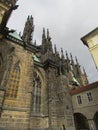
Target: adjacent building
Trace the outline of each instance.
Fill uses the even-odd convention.
[[[74,115],[76,130],[84,129],[83,130],[85,129],[88,130],[97,130],[98,128],[98,99],[97,101],[98,97],[98,81],[96,82],[95,82],[86,86],[78,88],[74,90],[71,90],[72,100],[74,112]]]
[[[88,48],[91,54],[97,69],[98,71],[98,28],[95,29],[80,39],[83,41],[84,45],[86,45]]]

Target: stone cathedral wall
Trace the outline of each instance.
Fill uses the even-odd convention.
[[[1,82],[1,86],[0,86],[2,91],[0,91],[0,96],[1,108],[0,126],[0,130],[3,130],[3,127],[5,130],[18,129],[16,130],[23,129],[23,130],[29,127],[30,111],[30,105],[31,97],[32,87],[33,71],[34,65],[31,52],[29,52],[26,50],[21,46],[17,44],[7,41],[2,41],[0,44],[1,53],[5,52],[6,49],[6,53],[1,55],[3,55],[3,59],[4,57],[8,57],[5,59],[7,59],[11,52],[12,51],[13,51],[12,58],[12,60],[10,66],[8,70],[7,69],[9,65],[8,60],[6,63],[6,70],[5,68],[6,74],[9,73],[7,76],[9,77],[6,77],[6,75],[4,75],[6,79],[4,79],[8,82],[4,83],[4,81]],[[9,92],[7,96],[7,91],[13,91],[7,88],[8,84],[15,86],[15,84],[16,80],[12,78],[15,78],[11,72],[15,63],[19,62],[20,70],[20,77],[18,90],[16,91],[17,95],[16,97],[11,97],[14,95],[9,94]],[[10,46],[9,47],[9,48],[6,47]],[[3,79],[5,78],[3,77],[2,77]],[[13,82],[11,81],[12,79],[13,81]],[[9,83],[11,82],[12,84]],[[12,47],[12,50],[11,49]],[[8,51],[9,50],[11,51]]]

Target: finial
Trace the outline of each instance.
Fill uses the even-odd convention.
[[[43,33],[45,36],[45,28],[43,28]]]
[[[32,15],[31,14],[31,19],[33,19]]]
[[[49,29],[47,29],[47,38],[50,42],[51,38],[49,33]]]
[[[87,75],[84,67],[83,68],[83,72],[86,76]]]
[[[33,39],[34,25],[33,21],[33,17],[29,16],[27,18],[27,22],[26,20],[25,25],[22,38],[23,38],[24,42],[27,43],[31,44],[31,42]]]
[[[29,16],[28,14],[27,20],[29,20]]]
[[[34,44],[36,47],[36,41],[35,39]]]
[[[75,55],[76,63],[79,67],[80,66],[78,60],[76,56]]]
[[[68,56],[67,50],[65,53],[66,53],[66,58],[69,59]]]
[[[57,52],[56,43],[54,46],[55,54],[57,54]]]
[[[70,52],[71,63],[74,67],[74,62],[72,54]]]
[[[49,29],[47,29],[47,38],[49,38]]]
[[[73,60],[72,54],[70,53],[71,60]]]
[[[63,54],[63,49],[61,47],[61,54]]]
[[[75,58],[76,62],[78,65],[78,61],[76,55]]]
[[[62,47],[61,50],[61,58],[64,58],[64,55]]]
[[[45,28],[43,28],[43,32],[42,37],[44,40],[46,37],[45,32]]]

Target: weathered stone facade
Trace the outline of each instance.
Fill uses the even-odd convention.
[[[71,54],[70,55],[70,59],[66,51],[66,59],[61,48],[61,57],[59,54],[55,46],[55,51],[53,51],[52,45],[51,38],[49,34],[49,30],[47,30],[47,37],[44,29],[43,28],[42,40],[42,44],[38,46],[36,43],[32,43],[32,33],[34,30],[33,20],[32,16],[28,17],[24,30],[23,36],[18,35],[16,32],[7,30],[5,26],[1,26],[2,30],[0,30],[0,88],[0,130],[40,130],[44,129],[65,130],[75,130],[72,102],[70,93],[70,89],[75,88],[79,86],[88,84],[86,73],[82,73],[80,66],[76,57],[76,63],[75,63]],[[7,19],[2,19],[5,20]]]

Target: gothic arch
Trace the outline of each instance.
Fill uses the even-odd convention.
[[[41,112],[42,97],[42,88],[44,84],[43,80],[44,82],[44,78],[42,74],[40,69],[36,67],[35,67],[33,71],[33,83],[32,88],[33,86],[32,91],[32,95],[31,106],[31,110],[32,114],[40,114]]]
[[[34,68],[34,72],[35,70],[38,74],[39,73],[41,79],[44,81],[44,76],[40,69],[39,68],[35,66]]]
[[[74,113],[74,118],[76,130],[79,130],[84,129],[89,130],[89,127],[87,119],[83,114],[79,113]]]
[[[13,65],[10,71],[9,77],[6,89],[6,97],[10,99],[16,99],[17,97],[19,87],[20,83],[20,73],[21,75],[20,62],[18,61],[16,61]]]

